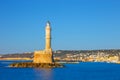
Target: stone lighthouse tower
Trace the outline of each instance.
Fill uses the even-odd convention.
[[[57,63],[54,62],[53,57],[51,45],[51,31],[50,22],[47,22],[45,29],[45,49],[43,50],[35,51],[34,54],[33,62],[32,63],[28,62],[22,63],[24,62],[20,63],[15,63],[9,65],[12,67],[28,67],[43,68],[50,68],[61,67],[65,67],[61,64]]]
[[[51,31],[50,22],[47,22],[45,29],[46,34],[45,37],[45,43],[46,41],[45,45],[45,49],[41,51],[35,51],[34,54],[34,58],[33,62],[36,63],[53,63],[53,57],[51,45]]]

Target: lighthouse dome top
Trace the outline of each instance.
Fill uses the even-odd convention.
[[[50,22],[48,20],[46,25],[49,26],[50,26]]]

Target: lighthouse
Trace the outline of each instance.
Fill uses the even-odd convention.
[[[36,63],[53,63],[54,62],[53,57],[51,45],[51,29],[49,20],[46,24],[45,31],[45,49],[44,50],[36,51],[34,53],[34,57],[33,62]]]
[[[45,28],[45,49],[43,50],[34,51],[33,63],[32,61],[32,63],[30,62],[15,63],[9,65],[12,67],[28,67],[43,68],[50,68],[61,67],[65,67],[61,64],[57,63],[54,62],[52,51],[51,44],[51,31],[50,22],[47,22]]]

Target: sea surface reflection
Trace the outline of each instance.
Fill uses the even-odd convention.
[[[53,80],[53,75],[52,71],[54,70],[46,68],[44,69],[34,69],[34,73],[36,77],[35,79],[38,80]]]

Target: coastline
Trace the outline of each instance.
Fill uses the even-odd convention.
[[[33,59],[30,58],[0,58],[0,61],[33,61]],[[72,64],[79,64],[81,61],[56,61],[56,63],[60,63],[60,64],[69,64],[70,63],[70,64],[72,63]],[[106,62],[106,63],[115,63],[115,64],[120,64],[120,61],[117,62],[107,62],[107,61],[101,61],[101,62]],[[95,61],[83,61],[83,62],[95,62]],[[98,62],[100,62],[99,60]],[[97,62],[97,61],[96,61]]]
[[[0,60],[32,60],[34,59],[28,58],[0,58]]]

